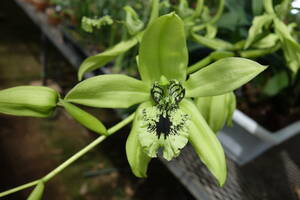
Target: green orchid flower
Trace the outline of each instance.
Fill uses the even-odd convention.
[[[226,163],[223,148],[215,135],[202,116],[192,98],[221,95],[232,91],[250,80],[267,68],[257,63],[247,59],[234,57],[221,59],[188,76],[187,70],[188,60],[188,54],[183,21],[176,14],[172,13],[157,18],[145,31],[141,40],[137,62],[141,80],[124,75],[113,74],[96,76],[83,81],[73,88],[66,96],[64,101],[93,107],[108,108],[127,108],[136,104],[140,104],[136,110],[132,128],[126,143],[126,152],[129,163],[134,174],[138,177],[146,177],[147,168],[151,159],[157,157],[160,151],[165,159],[170,160],[180,154],[180,150],[190,141],[199,157],[217,179],[220,185],[223,185],[226,179]]]

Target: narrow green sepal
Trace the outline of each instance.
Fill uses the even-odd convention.
[[[219,185],[223,186],[225,183],[227,175],[227,170],[225,156],[223,148],[216,136],[210,128],[198,110],[196,106],[192,101],[183,99],[180,105],[181,109],[191,117],[191,121],[189,129],[189,141],[192,145],[195,151],[201,160],[207,167],[209,171],[213,174],[218,181]]]
[[[60,103],[65,109],[69,115],[82,125],[90,130],[102,135],[108,135],[107,131],[105,127],[100,120],[99,120],[95,117],[89,113],[72,104],[65,101],[61,99],[60,102]]]

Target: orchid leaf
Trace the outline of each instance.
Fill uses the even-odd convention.
[[[125,24],[129,33],[129,34],[134,35],[143,29],[144,25],[144,24],[140,19],[138,15],[133,8],[129,6],[125,6],[124,9],[126,13],[126,17]]]
[[[58,98],[58,93],[54,90],[50,88],[46,87],[38,86],[19,86],[15,87],[6,89],[0,91],[0,113],[20,116],[43,117],[47,117],[51,115],[55,109]]]
[[[82,80],[84,74],[91,71],[99,68],[104,66],[106,64],[114,59],[118,56],[126,52],[138,43],[139,38],[139,34],[137,34],[137,35],[128,40],[120,42],[111,48],[105,51],[93,56],[91,56],[84,60],[79,69],[78,74],[78,80]]]
[[[131,169],[135,176],[143,178],[143,177],[147,177],[147,171],[148,165],[151,159],[143,150],[141,145],[139,141],[139,137],[138,136],[140,127],[142,124],[142,117],[141,113],[144,108],[151,106],[152,105],[148,102],[147,102],[140,105],[136,112],[131,131],[127,139],[126,146],[126,153],[128,161],[130,165]]]
[[[127,108],[135,104],[140,103],[149,99],[150,95],[149,93],[150,89],[146,84],[138,80],[125,75],[118,75],[102,75],[90,78],[78,84],[66,95],[65,100],[69,102],[75,103],[87,106],[103,108]]]
[[[191,123],[189,129],[190,131],[189,136],[189,140],[196,152],[199,157],[202,161],[216,178],[221,186],[223,186],[225,182],[227,174],[225,155],[222,147],[216,136],[213,132],[209,127],[204,119],[198,110],[194,103],[188,100],[183,100],[180,105],[181,109],[191,117]]]
[[[231,57],[227,58],[221,59],[194,73],[190,75],[189,79],[185,82],[186,94],[187,97],[195,97],[214,96],[224,94],[228,92],[232,91],[237,88],[246,83],[267,68],[254,61],[244,58]]]
[[[148,27],[144,33],[140,46],[139,55],[139,63],[138,67],[142,80],[151,83],[159,80],[162,75],[169,79],[175,79],[180,81],[184,81],[186,77],[186,68],[188,60],[188,55],[185,38],[184,26],[182,21],[176,14],[172,13],[158,18]]]
[[[263,27],[267,25],[271,22],[272,22],[273,16],[268,14],[263,14],[265,15],[255,17],[253,21],[253,25],[251,26],[249,30],[249,34],[247,40],[246,39],[245,49],[249,48],[249,47],[256,39],[258,35],[262,33],[263,29]]]
[[[90,130],[102,135],[107,135],[107,131],[105,127],[97,118],[85,111],[74,105],[63,100],[60,100],[60,102],[70,116],[76,120],[79,123]]]
[[[27,200],[41,200],[43,195],[45,186],[43,182],[41,181],[40,181],[31,193],[29,197],[28,196]]]

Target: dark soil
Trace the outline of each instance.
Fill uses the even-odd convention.
[[[249,83],[242,88],[242,96],[238,102],[238,108],[256,121],[261,125],[267,129],[271,131],[276,131],[281,129],[299,120],[300,120],[300,102],[297,96],[290,91],[284,91],[280,93],[281,94],[271,98],[266,98],[262,97],[261,93],[260,88],[257,88]]]

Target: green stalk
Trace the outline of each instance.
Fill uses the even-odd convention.
[[[38,184],[40,180],[46,182],[58,174],[62,171],[67,167],[96,146],[107,138],[108,136],[101,136],[75,154],[52,171],[42,178],[38,180],[33,181],[9,190],[0,193],[0,197],[2,197],[16,192],[36,185]],[[132,121],[134,117],[134,113],[133,113],[125,119],[112,127],[107,131],[109,136],[110,134],[111,135],[119,130],[128,124]]]
[[[212,62],[212,60],[210,56],[208,56],[204,58],[196,63],[189,67],[188,66],[187,73],[188,74],[190,74],[196,71],[197,71],[202,68],[208,65]]]
[[[159,16],[159,0],[152,0],[151,11],[150,17],[148,25],[149,26],[153,21],[155,19]]]
[[[197,0],[197,4],[195,10],[195,11],[192,17],[194,18],[192,19],[194,19],[200,16],[202,12],[204,4],[204,0]]]
[[[39,183],[39,180],[35,180],[35,181],[30,182],[20,186],[14,188],[1,193],[0,192],[0,197],[3,197],[10,194],[17,192],[21,190],[23,190],[36,185]]]
[[[219,6],[217,12],[213,18],[208,22],[211,24],[215,24],[220,18],[223,12],[224,8],[224,0],[219,0]]]
[[[265,11],[270,14],[275,14],[273,7],[273,0],[263,0]]]

